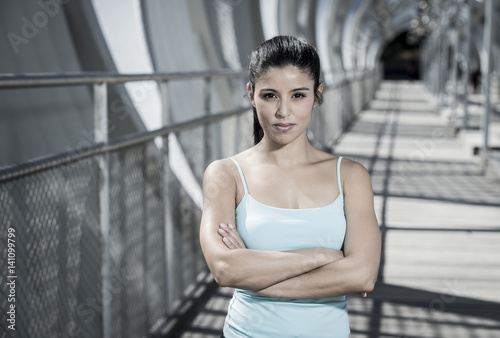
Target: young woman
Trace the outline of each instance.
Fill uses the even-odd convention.
[[[248,94],[254,110],[254,128],[255,146],[232,157],[213,162],[206,170],[203,180],[204,205],[200,231],[201,246],[211,272],[219,285],[236,288],[229,306],[222,337],[349,337],[346,294],[359,293],[364,296],[373,289],[377,275],[380,257],[380,234],[374,210],[372,188],[368,173],[359,163],[320,151],[311,145],[306,134],[314,107],[320,103],[323,88],[320,82],[320,62],[315,49],[303,40],[288,36],[278,36],[263,43],[252,53],[249,72]]]

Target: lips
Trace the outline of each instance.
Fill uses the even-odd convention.
[[[291,123],[277,123],[279,124],[274,124],[273,127],[277,130],[281,132],[286,132],[292,130],[295,125]]]

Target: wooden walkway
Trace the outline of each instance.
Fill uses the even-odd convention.
[[[500,337],[500,186],[483,175],[479,161],[461,147],[445,119],[441,117],[419,83],[383,82],[375,98],[332,151],[361,162],[371,173],[378,219],[382,230],[383,249],[380,273],[375,290],[365,299],[355,296],[348,297],[352,338],[397,337],[451,337],[467,338]],[[206,285],[208,291],[188,313],[187,319],[167,336],[187,338],[204,337],[219,337],[232,289],[218,287],[213,282]]]

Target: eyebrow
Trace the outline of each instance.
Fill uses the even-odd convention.
[[[307,87],[300,87],[292,90],[289,92],[304,91],[308,91],[311,89]],[[262,92],[266,91],[270,92],[274,92],[277,93],[278,91],[274,89],[270,88],[263,88],[259,91]]]

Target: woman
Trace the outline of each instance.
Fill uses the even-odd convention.
[[[204,203],[200,232],[203,253],[218,285],[236,288],[229,306],[222,337],[346,337],[350,334],[345,295],[353,293],[365,294],[373,289],[376,279],[380,256],[380,234],[374,211],[372,187],[368,173],[359,163],[317,150],[308,140],[306,133],[314,107],[320,103],[323,88],[320,82],[320,61],[314,48],[303,40],[288,36],[279,36],[265,42],[252,53],[247,88],[254,112],[254,128],[255,146],[230,158],[216,161],[207,167],[203,180]]]

